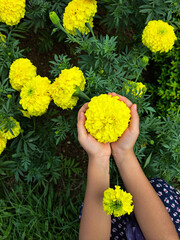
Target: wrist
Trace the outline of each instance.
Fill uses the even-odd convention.
[[[96,171],[100,173],[107,173],[109,174],[110,158],[110,156],[89,156],[88,170],[89,169]]]
[[[134,155],[134,150],[132,149],[130,150],[125,150],[127,151],[121,150],[120,150],[117,152],[112,153],[114,159],[116,163],[118,162],[120,163],[124,161],[127,161],[129,159],[134,159],[135,153]]]
[[[109,164],[109,159],[107,159],[108,165],[107,163],[103,163],[103,164],[97,161],[94,161],[97,159],[89,159],[88,167],[87,180],[87,184],[88,188],[91,193],[91,195],[95,195],[94,194],[98,197],[103,197],[104,191],[108,188],[110,183]],[[103,160],[105,160],[104,158]]]

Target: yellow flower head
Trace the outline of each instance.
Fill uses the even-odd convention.
[[[0,135],[0,156],[1,154],[4,150],[6,147],[7,141],[8,140]]]
[[[107,142],[114,142],[118,140],[118,139],[123,133],[127,128],[130,120],[131,115],[130,114],[130,110],[123,101],[119,101],[119,97],[117,96],[113,97],[110,95],[105,94],[101,94],[101,95],[97,97],[93,97],[88,105],[88,108],[85,114],[85,115],[87,119],[85,123],[85,126],[88,132],[100,142],[106,143]]]
[[[25,111],[26,109],[31,116],[40,116],[46,112],[48,108],[51,98],[49,92],[50,84],[50,80],[46,77],[42,77],[38,75],[38,76],[35,77],[31,79],[33,80],[27,82],[22,89],[20,94],[21,100],[20,98],[20,103]]]
[[[133,211],[134,205],[130,205],[133,203],[131,194],[126,192],[121,189],[120,190],[120,186],[115,186],[115,189],[111,188],[108,188],[108,189],[104,191],[103,206],[104,211],[109,215],[109,214],[112,215],[112,213],[115,217],[119,217],[126,214],[130,214]]]
[[[0,47],[5,47],[6,39],[5,41],[6,38],[7,37],[0,32]]]
[[[127,81],[127,83],[124,82],[123,85],[126,92],[126,93],[130,93],[129,92],[131,88],[132,93],[134,96],[138,96],[142,97],[146,91],[147,89],[145,85],[143,83],[139,82]]]
[[[161,20],[155,21],[157,20],[151,20],[153,21],[149,21],[147,25],[143,31],[142,38],[142,43],[153,52],[155,53],[159,51],[160,52],[167,52],[173,48],[174,43],[177,38],[174,32],[174,28],[170,25],[168,23],[164,22]]]
[[[13,126],[9,129],[8,130],[7,126],[4,126],[0,131],[0,136],[8,140],[12,139],[16,137],[20,134],[21,128],[19,122],[14,119],[13,117],[9,117],[10,123],[11,121],[11,126]],[[11,132],[10,130],[11,128]]]
[[[18,24],[23,17],[24,19],[25,11],[25,0],[0,0],[0,22],[3,22],[8,25],[12,26]]]
[[[67,32],[73,35],[77,34],[75,29],[78,29],[82,34],[86,33],[86,35],[89,31],[89,30],[85,25],[86,22],[90,22],[89,23],[92,29],[93,27],[93,18],[95,14],[97,11],[97,1],[95,0],[72,0],[67,6],[65,9],[65,11],[63,17],[63,25]]]
[[[10,68],[9,77],[12,88],[16,89],[14,90],[20,91],[24,85],[34,77],[37,75],[36,71],[36,67],[32,64],[30,60],[26,58],[20,58],[18,59],[17,59],[11,64]]]
[[[82,71],[77,67],[74,67],[70,69],[65,69],[61,71],[61,73],[58,78],[56,78],[54,82],[51,85],[50,92],[51,96],[54,101],[55,104],[63,109],[74,109],[72,108],[76,105],[79,98],[72,95],[76,92],[75,87],[78,86],[82,92],[83,90],[84,92],[85,84],[86,82]]]

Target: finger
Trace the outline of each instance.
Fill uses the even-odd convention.
[[[80,109],[78,113],[77,121],[79,121],[80,114],[81,112],[85,113],[88,108],[88,103],[85,103]]]
[[[85,124],[86,118],[83,111],[82,111],[77,115],[79,115],[78,118],[77,128],[78,132],[78,138],[81,139],[85,137],[86,135],[87,137],[87,131],[85,127]]]
[[[131,117],[130,126],[130,130],[132,130],[132,131],[137,133],[138,135],[139,133],[139,116],[137,110],[137,105],[135,104],[133,104],[130,110],[131,110]]]
[[[118,96],[120,101],[123,101],[130,109],[133,104],[130,100],[123,96],[119,95],[114,92],[113,92],[108,95],[117,96]]]

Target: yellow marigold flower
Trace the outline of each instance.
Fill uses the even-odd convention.
[[[0,32],[0,47],[5,47],[6,39],[5,41],[6,38],[7,37]]]
[[[151,20],[153,21],[149,21],[149,22],[143,31],[142,38],[142,43],[147,47],[153,52],[155,53],[159,51],[160,52],[167,52],[173,48],[174,43],[177,38],[174,32],[174,28],[170,25],[168,23],[164,22],[161,20],[155,21],[157,20]]]
[[[0,154],[3,152],[6,147],[7,141],[8,140],[0,135]]]
[[[20,94],[21,100],[20,98],[20,103],[25,111],[26,109],[31,116],[40,116],[46,112],[48,108],[51,98],[49,92],[50,84],[50,80],[46,77],[42,77],[38,75],[38,76],[35,77],[31,79],[33,80],[27,82],[22,89]]]
[[[107,142],[113,142],[117,141],[120,136],[121,136],[128,126],[130,119],[131,115],[130,114],[130,110],[123,101],[119,101],[119,99],[117,96],[113,97],[110,95],[105,94],[101,94],[100,96],[92,98],[88,105],[88,108],[85,114],[85,115],[87,119],[85,123],[85,126],[88,132],[100,142],[106,143]]]
[[[147,89],[145,85],[143,83],[139,82],[127,81],[127,83],[124,82],[123,85],[126,92],[127,93],[129,93],[130,89],[132,90],[132,94],[135,96],[139,96],[142,97],[146,91]]]
[[[71,34],[74,35],[76,34],[76,29],[78,29],[82,34],[86,33],[86,35],[89,31],[89,30],[85,25],[85,24],[87,21],[90,25],[92,29],[93,27],[93,18],[95,14],[97,11],[97,1],[95,0],[72,0],[67,6],[65,9],[65,11],[63,17],[63,25],[66,31]]]
[[[35,66],[33,65],[29,59],[25,58],[21,58],[17,59],[11,64],[10,68],[9,77],[12,88],[16,89],[14,90],[20,91],[24,85],[25,84],[29,81],[34,77],[37,75],[36,70],[37,70]]]
[[[12,125],[11,130],[11,132],[9,128],[8,130],[6,126],[4,126],[0,131],[0,136],[1,136],[9,140],[16,137],[20,134],[21,128],[19,122],[14,119],[13,117],[9,117],[10,120]]]
[[[12,26],[18,24],[23,17],[24,19],[25,11],[25,0],[0,0],[0,22],[3,22],[8,25]]]
[[[82,92],[83,90],[84,92],[85,84],[86,82],[82,71],[77,67],[74,67],[70,69],[66,69],[62,70],[60,75],[55,80],[51,85],[50,89],[50,93],[52,98],[53,99],[55,104],[63,109],[74,109],[72,108],[76,105],[79,98],[77,96],[73,96],[76,90],[75,87],[78,86]]]
[[[126,214],[130,214],[133,211],[134,205],[130,205],[133,203],[131,194],[126,192],[121,189],[120,190],[120,186],[115,186],[115,189],[111,188],[108,188],[108,189],[104,191],[103,204],[103,208],[107,215],[112,215],[112,213],[115,217],[119,217]]]

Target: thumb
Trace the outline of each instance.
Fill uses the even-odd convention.
[[[131,110],[131,116],[130,129],[134,132],[140,133],[139,132],[139,118],[137,110],[137,105],[135,104],[133,104],[130,110]]]
[[[86,136],[87,136],[87,132],[85,126],[84,126],[86,118],[85,117],[84,113],[82,112],[80,112],[78,116],[77,131],[78,129],[78,138],[81,137],[79,138]]]

